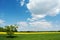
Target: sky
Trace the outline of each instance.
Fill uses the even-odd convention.
[[[60,30],[60,7],[59,3],[60,5],[60,0],[0,0],[0,26],[11,25],[15,24],[20,25],[18,27],[18,31],[56,31]]]

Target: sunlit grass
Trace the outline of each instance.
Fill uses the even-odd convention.
[[[60,40],[60,34],[58,32],[57,34],[55,33],[51,34],[53,33],[49,34],[22,34],[24,35],[21,34],[13,35],[17,37],[13,38],[7,38],[7,35],[0,34],[0,40]]]

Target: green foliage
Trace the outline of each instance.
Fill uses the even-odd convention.
[[[5,26],[5,29],[10,32],[10,31],[15,32],[17,32],[17,26],[15,25],[8,25],[10,26]]]
[[[13,25],[8,25],[10,26],[5,26],[6,31],[8,36],[12,37],[14,34],[14,32],[17,32],[17,26]]]

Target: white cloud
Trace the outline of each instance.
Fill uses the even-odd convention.
[[[41,15],[43,14],[39,15],[34,14],[30,15],[33,17],[31,18],[26,19],[29,21],[35,21],[45,18],[46,15]]]
[[[27,24],[26,22],[19,22],[16,24],[18,24],[23,27],[28,25]]]
[[[60,30],[60,24],[59,23],[55,23],[47,21],[43,19],[44,20],[31,21],[33,22],[29,21],[31,22],[20,22],[16,23],[19,25],[18,31],[50,31],[53,30],[51,31],[56,30],[54,31]]]
[[[28,23],[26,22],[20,22],[16,23],[19,25],[18,31],[28,31]]]
[[[44,31],[48,30],[46,31],[52,30],[56,30],[56,29],[52,23],[45,20],[41,20],[39,21],[40,20],[36,21],[30,22],[32,21],[28,22],[19,22],[17,23],[19,26],[18,30],[21,31]],[[53,27],[54,27],[54,28],[53,29]]]
[[[29,9],[32,14],[35,14],[30,16],[32,16],[32,19],[37,19],[46,17],[47,15],[52,16],[57,16],[55,15],[59,14],[60,10],[60,1],[58,0],[30,0],[28,4],[27,5],[28,10]]]
[[[22,5],[20,6],[23,6],[25,2],[25,0],[21,0],[20,4]]]
[[[0,19],[0,24],[4,24],[6,22],[4,20]]]
[[[46,21],[45,18],[47,15],[50,16],[57,16],[55,15],[59,14],[60,10],[60,0],[30,0],[28,4],[27,3],[27,8],[30,10],[32,18],[28,18],[27,21],[29,22],[19,22],[17,23],[19,26],[18,30],[23,31],[38,31],[43,30],[41,31],[45,30],[43,31],[48,30],[46,31],[51,30],[59,30],[60,28],[60,26],[59,28],[60,24],[58,26],[57,22],[56,24],[52,22]],[[26,0],[23,0],[19,3],[21,3],[21,6],[23,6],[25,1]],[[27,10],[26,12],[28,12]]]
[[[30,26],[38,28],[38,27],[41,28],[48,28],[52,27],[52,24],[51,23],[46,21],[47,20],[39,20],[41,21],[36,21],[28,23],[30,24]]]
[[[45,18],[46,15],[38,15],[32,14],[31,16],[33,17],[31,18],[26,19],[29,21],[35,21],[40,19]]]
[[[53,8],[55,9],[50,9],[52,10],[48,12],[47,11],[48,15],[53,16],[57,16],[55,15],[59,14],[60,10],[59,8]]]

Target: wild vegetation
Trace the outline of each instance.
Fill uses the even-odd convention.
[[[7,26],[3,27],[5,28],[1,27],[0,28],[0,32],[6,32],[7,33],[7,37],[14,37],[14,32],[17,32],[17,26],[15,25],[11,25]]]
[[[0,35],[0,40],[60,40],[60,34],[28,34],[20,35],[22,34],[18,34],[14,36],[18,36],[14,38],[6,38],[6,35]]]
[[[1,27],[0,28],[0,32],[6,32],[7,34],[8,35],[4,34],[5,35],[1,34],[3,35],[0,34],[0,39],[3,40],[8,40],[10,39],[6,38],[7,37],[12,38],[16,38],[14,37],[19,36],[15,39],[12,40],[20,40],[18,39],[25,40],[60,40],[59,36],[60,38],[60,31],[59,30],[57,31],[22,31],[18,32],[17,28],[19,27],[16,25],[7,25],[9,26]],[[17,35],[13,34],[16,32]],[[22,34],[24,35],[21,35]],[[6,37],[5,37],[5,36],[6,36]]]

